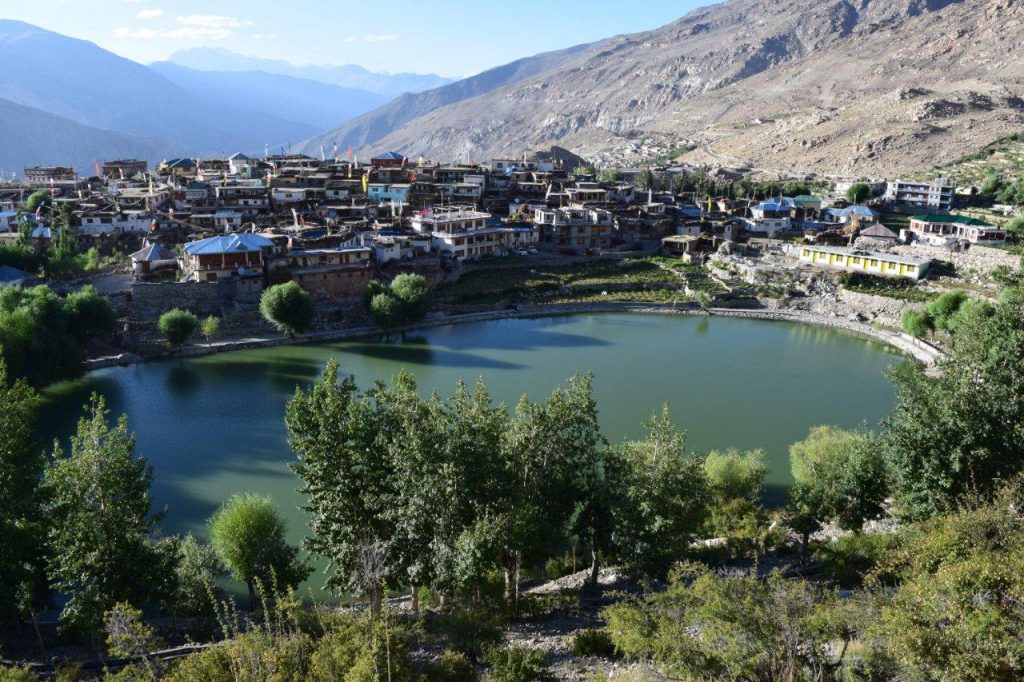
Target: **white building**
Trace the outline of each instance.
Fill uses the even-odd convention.
[[[431,247],[436,251],[457,260],[472,259],[487,255],[500,255],[515,249],[526,248],[536,243],[538,238],[537,230],[529,226],[512,227],[501,225],[488,226],[490,214],[461,207],[450,207],[421,212],[411,219],[414,232],[431,235]]]
[[[1007,230],[980,220],[966,216],[947,214],[923,214],[913,216],[909,222],[909,230],[913,239],[929,245],[947,247],[960,242],[975,244],[1000,244],[1005,242]]]
[[[111,211],[103,211],[85,215],[81,219],[79,233],[89,235],[104,235],[128,233],[144,233],[150,230],[154,224],[154,216],[149,210],[124,210],[119,212]]]
[[[902,180],[888,181],[884,197],[886,201],[897,206],[944,211],[951,209],[955,193],[955,187],[950,180],[943,178],[937,178],[929,182],[921,182]]]

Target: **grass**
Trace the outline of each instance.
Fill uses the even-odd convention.
[[[845,273],[839,277],[839,282],[845,289],[855,292],[917,302],[927,302],[937,297],[936,293],[923,290],[910,280],[886,278],[858,273]]]
[[[463,275],[458,282],[443,286],[437,291],[438,300],[449,303],[466,304],[488,304],[505,300],[520,301],[552,296],[563,288],[582,287],[595,287],[627,284],[640,286],[653,284],[670,286],[681,284],[680,280],[648,260],[631,259],[626,261],[612,260],[603,260],[567,265],[555,265],[531,267],[476,270]]]

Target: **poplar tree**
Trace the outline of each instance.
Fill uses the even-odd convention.
[[[0,617],[3,621],[34,602],[40,587],[41,564],[43,555],[40,507],[39,482],[44,463],[43,450],[34,442],[33,429],[38,410],[38,395],[22,379],[8,383],[6,364],[0,356],[0,549]]]
[[[135,436],[128,431],[127,417],[122,415],[111,429],[104,399],[94,393],[72,439],[69,455],[56,443],[52,462],[45,471],[46,513],[49,520],[49,546],[48,573],[53,587],[69,597],[59,617],[63,626],[94,633],[102,626],[104,613],[121,601],[141,607],[153,598],[161,583],[161,563],[150,537],[161,515],[151,514],[150,486],[153,474],[145,459],[135,456]]]
[[[388,436],[379,431],[378,412],[370,398],[359,393],[351,375],[339,382],[337,362],[332,359],[309,392],[298,389],[287,407],[285,420],[290,444],[298,459],[293,468],[303,483],[299,491],[307,496],[305,510],[309,513],[311,535],[304,543],[308,550],[328,560],[326,586],[337,592],[356,591],[368,594],[375,604],[379,603],[381,584],[395,573],[392,562],[394,527],[385,517],[385,506],[392,497],[389,463],[378,449],[380,441]]]

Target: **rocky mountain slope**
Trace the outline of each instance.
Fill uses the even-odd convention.
[[[321,145],[328,147],[336,142],[344,150],[350,147],[373,151],[377,142],[392,132],[419,118],[448,105],[464,101],[493,91],[503,86],[530,78],[549,71],[594,49],[594,45],[586,44],[521,59],[483,72],[474,76],[440,87],[417,93],[406,93],[384,105],[305,142],[302,149],[307,153],[315,154]]]
[[[1024,126],[1024,62],[1018,55],[1024,34],[1024,0],[733,0],[695,11],[662,28],[585,47],[536,75],[512,81],[483,94],[442,106],[396,126],[390,133],[366,144],[366,151],[394,149],[438,159],[515,155],[528,148],[557,143],[605,164],[629,163],[687,142],[697,147],[683,158],[696,163],[750,167],[770,172],[810,172],[863,175],[904,173],[945,163]]]

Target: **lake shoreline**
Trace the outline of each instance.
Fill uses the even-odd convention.
[[[802,323],[834,328],[884,343],[908,355],[925,367],[935,367],[945,356],[939,348],[903,333],[881,329],[853,320],[829,316],[798,309],[716,308],[706,309],[686,304],[615,301],[583,303],[523,305],[510,309],[430,317],[415,324],[387,329],[374,326],[352,327],[311,332],[292,338],[278,334],[255,335],[250,337],[227,339],[189,346],[176,353],[171,352],[142,356],[127,354],[90,359],[85,362],[85,372],[104,368],[181,358],[190,358],[249,349],[301,344],[326,343],[348,339],[406,332],[457,324],[517,318],[532,318],[607,312],[611,313],[676,314],[693,316],[732,317]]]

